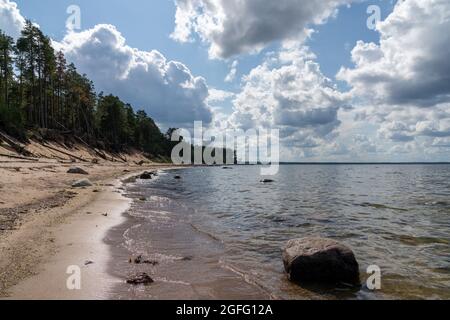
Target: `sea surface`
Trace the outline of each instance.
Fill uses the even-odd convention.
[[[167,299],[450,299],[450,165],[282,165],[277,176],[261,177],[259,166],[235,166],[227,170],[220,167],[200,167],[161,172],[156,179],[148,181],[139,180],[126,186],[126,194],[134,200],[131,210],[127,214],[127,223],[116,228],[110,237],[110,243],[122,259],[113,263],[111,272],[118,274],[148,271],[156,281],[153,285],[137,289],[119,284],[115,294],[120,298]],[[287,281],[281,257],[281,249],[288,240],[309,236],[329,237],[352,247],[358,260],[363,284],[361,288],[309,286],[301,287]],[[365,284],[368,267],[373,265],[381,267],[381,290],[370,291]],[[155,264],[134,265],[125,260],[140,255]],[[260,183],[263,178],[274,179],[273,183]],[[174,179],[174,175],[181,175],[181,180]]]

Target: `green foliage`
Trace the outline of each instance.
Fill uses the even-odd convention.
[[[121,101],[118,97],[111,95],[104,96],[102,92],[98,97],[93,84],[85,75],[80,75],[73,64],[68,65],[62,52],[55,53],[49,38],[44,35],[38,27],[27,21],[20,38],[15,42],[0,30],[0,129],[19,138],[24,138],[27,129],[40,128],[72,133],[94,146],[104,147],[116,151],[122,151],[134,147],[158,159],[168,159],[174,144],[167,135],[163,135],[153,120],[143,110],[135,113],[132,106]]]

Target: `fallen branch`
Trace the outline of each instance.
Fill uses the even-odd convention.
[[[43,145],[51,150],[55,151],[70,157],[74,159],[78,160],[82,162],[89,162],[89,161],[82,158],[76,156],[67,152],[65,152],[56,148],[52,147],[45,143],[43,143]]]
[[[4,142],[5,141],[8,144],[18,153],[27,157],[30,157],[35,156],[32,153],[25,149],[27,148],[19,143],[14,141],[6,135],[4,133],[0,132],[0,136]]]
[[[36,158],[33,158],[19,156],[11,155],[0,153],[0,156],[5,157],[11,158],[14,159],[25,160],[30,161],[34,161],[36,162],[40,160]]]

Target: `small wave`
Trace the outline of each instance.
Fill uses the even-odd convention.
[[[432,237],[422,236],[398,235],[391,235],[389,236],[385,236],[384,238],[388,240],[392,240],[397,241],[406,245],[413,246],[438,245],[440,244],[443,245],[449,245],[450,243],[449,239]]]
[[[222,239],[219,238],[211,233],[208,232],[203,230],[196,226],[192,223],[189,223],[192,228],[196,231],[207,236],[212,239],[219,242],[223,243]]]
[[[155,278],[153,279],[157,282],[169,283],[170,284],[175,284],[187,286],[191,286],[191,284],[190,283],[178,280],[170,280],[166,278]]]
[[[267,294],[272,300],[280,300],[281,298],[275,295],[271,290],[261,283],[251,274],[242,270],[236,266],[226,262],[221,259],[220,261],[219,259],[219,265],[223,268],[232,272],[242,278],[245,282],[249,284],[257,287]]]
[[[359,206],[364,207],[369,207],[377,209],[386,209],[400,211],[406,212],[409,211],[408,209],[398,208],[385,205],[381,204],[373,203],[364,202],[366,203],[363,203],[359,204]]]

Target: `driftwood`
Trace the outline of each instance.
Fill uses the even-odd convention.
[[[119,154],[115,154],[115,156],[125,163],[127,163],[128,162],[126,158],[124,158]]]
[[[76,139],[90,149],[92,149],[95,153],[97,155],[102,158],[102,159],[107,160],[107,156],[102,152],[101,152],[94,147],[92,147],[81,138],[77,136],[74,136]]]
[[[37,162],[40,160],[36,158],[25,157],[12,155],[0,153],[0,156],[4,157],[8,157],[9,158],[22,160],[33,161]]]
[[[18,153],[24,156],[29,157],[35,156],[32,153],[27,150],[26,151],[26,147],[21,145],[21,144],[16,142],[11,139],[6,135],[1,132],[0,133],[0,138],[8,144]]]
[[[43,143],[43,145],[51,150],[55,151],[70,157],[77,160],[84,162],[90,162],[87,160],[74,155],[67,152],[65,152],[56,148],[52,147],[45,143]]]

